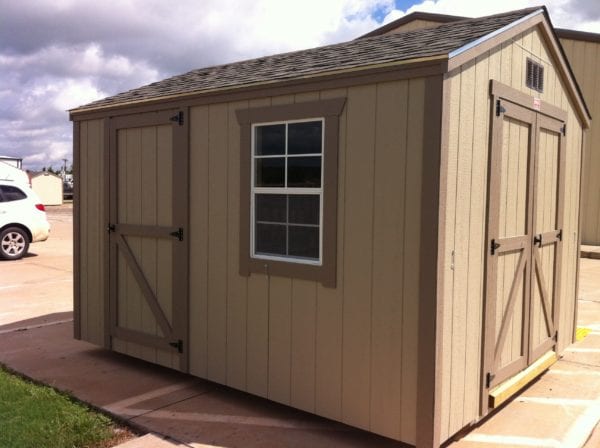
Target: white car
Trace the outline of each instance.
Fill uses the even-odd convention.
[[[50,225],[47,219],[44,206],[37,195],[33,192],[29,186],[10,180],[0,180],[0,258],[12,260],[20,259],[27,253],[30,243],[44,241],[49,237]]]

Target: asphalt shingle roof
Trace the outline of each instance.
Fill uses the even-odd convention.
[[[469,19],[448,23],[432,28],[365,38],[337,44],[300,51],[270,56],[228,64],[194,70],[93,102],[74,110],[90,109],[155,99],[162,97],[221,89],[237,88],[260,83],[270,83],[311,76],[323,75],[341,70],[366,68],[370,66],[427,57],[446,55],[465,45],[504,27],[536,11],[543,11],[539,8],[530,8],[486,17]]]

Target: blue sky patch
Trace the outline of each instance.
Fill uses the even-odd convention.
[[[405,11],[410,7],[415,4],[420,3],[420,2],[413,0],[395,0],[395,8],[400,10]],[[385,8],[379,8],[371,15],[377,22],[381,23],[389,12],[389,10]]]

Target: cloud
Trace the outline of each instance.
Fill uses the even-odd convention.
[[[30,168],[62,164],[61,157],[71,158],[71,127],[65,110],[91,101],[197,68],[353,39],[377,27],[384,16],[387,22],[415,10],[474,16],[521,8],[539,3],[539,0],[505,0],[501,2],[483,2],[479,0],[425,0],[406,10],[396,9],[394,0],[306,0],[299,2],[276,0],[182,0],[173,3],[159,0],[21,0],[17,2],[3,2],[0,17],[0,136],[0,154],[24,157],[24,164]],[[600,3],[587,0],[547,0],[555,25],[600,32]]]
[[[393,9],[393,0],[306,0],[302,2],[287,2],[279,0],[216,0],[165,2],[161,0],[24,0],[17,2],[3,2],[0,18],[0,133],[4,137],[0,142],[0,154],[24,157],[24,164],[32,169],[51,164],[60,165],[63,157],[71,158],[71,127],[65,110],[110,95],[196,68],[351,39],[378,26],[372,14]]]

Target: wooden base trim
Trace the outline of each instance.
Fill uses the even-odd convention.
[[[489,393],[489,405],[492,409],[497,407],[506,401],[546,370],[559,359],[554,351],[549,351],[530,366],[516,375],[510,378],[494,388]]]

